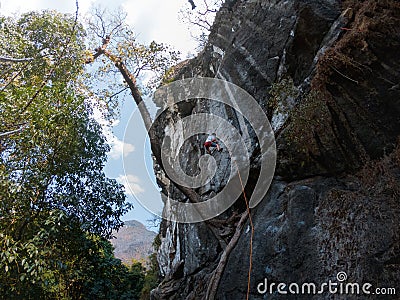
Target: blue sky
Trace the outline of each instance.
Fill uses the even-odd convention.
[[[162,205],[158,189],[154,182],[154,175],[152,169],[152,163],[148,143],[145,142],[146,134],[145,130],[132,98],[128,96],[121,103],[121,114],[112,131],[107,133],[112,147],[106,167],[106,173],[110,178],[115,178],[126,186],[128,200],[133,203],[135,208],[124,216],[123,220],[137,219],[153,231],[157,228],[150,228],[147,221],[153,217],[140,203],[155,204],[156,209],[161,211]],[[186,25],[178,19],[178,13],[181,8],[190,5],[186,0],[116,0],[112,1],[98,0],[79,0],[79,8],[80,16],[84,16],[92,5],[100,5],[106,9],[112,10],[121,7],[127,14],[127,21],[134,29],[139,41],[146,43],[153,41],[167,43],[183,54],[183,58],[195,53],[196,42],[192,38]],[[0,12],[4,15],[11,15],[15,13],[22,13],[32,10],[53,9],[63,12],[75,13],[75,0],[62,1],[46,0],[0,0]]]

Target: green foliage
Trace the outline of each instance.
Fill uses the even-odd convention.
[[[6,299],[135,299],[135,291],[141,288],[140,278],[133,277],[127,268],[112,256],[112,247],[106,239],[123,224],[120,218],[131,206],[125,202],[125,196],[121,185],[105,176],[103,169],[109,147],[100,127],[91,115],[92,104],[86,99],[90,92],[83,83],[84,35],[81,24],[77,24],[74,17],[53,12],[23,14],[17,21],[11,18],[0,18],[0,37],[3,42],[0,48],[0,55],[15,58],[33,58],[25,62],[1,63],[0,92],[0,248],[0,295]]]
[[[160,234],[157,234],[155,237],[153,242],[152,245],[155,251],[158,251],[161,245],[161,243],[162,243]]]
[[[99,249],[102,250],[100,257],[89,255],[88,266],[84,271],[84,274],[89,277],[84,280],[84,299],[124,299],[122,300],[138,299],[143,286],[144,274],[144,269],[140,263],[134,264],[129,268],[122,264],[119,259],[114,258],[113,253],[113,249],[111,243],[105,240],[100,240],[102,247]]]
[[[150,261],[149,268],[146,272],[145,274],[143,287],[141,293],[140,300],[145,300],[150,299],[150,293],[152,289],[156,288],[159,283],[159,275],[157,258],[156,253],[154,253],[149,256]]]
[[[120,218],[131,206],[125,202],[125,196],[121,185],[105,176],[103,169],[109,147],[98,123],[92,117],[94,98],[107,106],[106,116],[112,116],[114,107],[111,99],[115,88],[125,88],[125,84],[118,80],[95,98],[96,93],[89,88],[96,86],[91,76],[85,72],[84,63],[91,54],[84,47],[85,32],[74,17],[53,12],[30,12],[17,19],[0,17],[0,37],[3,42],[0,48],[0,56],[24,60],[17,62],[1,62],[0,93],[0,248],[0,296],[7,299],[148,299],[150,291],[158,284],[158,267],[155,253],[151,257],[151,263],[148,271],[138,262],[128,268],[113,256],[113,249],[107,238],[123,224]],[[179,54],[167,46],[153,42],[148,45],[142,45],[136,42],[133,33],[120,17],[116,17],[115,23],[104,27],[105,31],[96,36],[105,38],[106,31],[112,35],[108,58],[98,64],[97,79],[109,78],[113,60],[123,60],[135,78],[146,72],[154,72],[157,78],[148,85],[155,84],[178,59]],[[100,27],[91,27],[89,32],[103,27],[103,15],[99,14]]]
[[[276,111],[276,113],[281,113],[285,114],[289,113],[293,105],[294,100],[299,96],[299,91],[294,85],[292,78],[285,78],[280,81],[273,84],[269,92],[270,96],[268,102],[268,106],[272,109]]]
[[[149,263],[147,269],[144,274],[146,274],[145,275],[141,292],[140,297],[141,300],[145,300],[150,299],[150,294],[151,290],[152,290],[158,286],[159,282],[159,267],[157,259],[157,255],[158,254],[154,253],[148,257],[149,259]],[[154,239],[153,244],[155,251],[159,251],[158,250],[161,245],[161,241],[160,234],[157,234]]]
[[[314,134],[323,132],[330,129],[325,127],[328,126],[327,121],[329,118],[329,111],[323,95],[316,90],[312,90],[308,93],[301,96],[300,91],[295,87],[292,78],[286,78],[272,85],[270,92],[269,106],[277,113],[288,115],[291,119],[290,125],[285,132],[285,137],[290,146],[300,152],[307,153],[317,151],[317,146],[314,139]]]
[[[135,299],[139,299],[145,284],[146,271],[142,264],[139,262],[135,262],[130,266],[129,270],[129,274],[128,277],[129,281],[131,284],[135,284],[132,289],[132,295]]]
[[[323,132],[330,131],[329,124],[329,111],[325,101],[321,94],[314,90],[312,90],[301,99],[299,104],[296,106],[291,115],[293,125],[287,133],[287,137],[290,144],[296,145],[298,149],[304,152],[315,152],[318,148],[314,139],[315,133],[321,134]]]
[[[36,222],[30,227],[36,226],[33,238],[23,243],[2,234],[2,247],[12,249],[1,254],[1,267],[7,273],[0,277],[0,293],[8,299],[39,299],[43,298],[52,299],[137,299],[142,288],[144,275],[141,266],[139,270],[130,270],[114,257],[111,243],[104,238],[84,232],[81,228],[79,221],[69,218],[62,212],[54,212],[49,214],[43,223]],[[53,245],[46,248],[45,245]]]

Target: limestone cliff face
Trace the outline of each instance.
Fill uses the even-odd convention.
[[[337,272],[347,272],[347,282],[370,283],[375,287],[396,287],[400,281],[400,228],[399,224],[400,170],[400,151],[396,145],[400,132],[400,4],[396,1],[306,1],[227,0],[217,15],[207,46],[198,57],[179,66],[175,79],[198,76],[225,79],[243,88],[254,97],[268,116],[274,129],[278,151],[277,166],[273,182],[266,197],[251,213],[254,226],[250,299],[280,299],[278,294],[260,295],[256,286],[266,278],[270,282],[309,282],[320,283],[336,280]],[[233,206],[213,223],[179,224],[163,220],[160,232],[163,240],[157,256],[164,281],[152,293],[153,299],[205,299],[212,275],[220,260],[226,244],[231,240],[240,214],[245,210],[244,200],[240,197]],[[188,115],[203,112],[212,112],[230,121],[239,132],[247,132],[251,163],[250,178],[245,191],[250,195],[260,167],[255,136],[243,117],[229,107],[205,99],[180,103],[156,127],[161,141],[168,125]],[[238,241],[228,256],[214,299],[246,299],[248,281],[250,229],[247,222]],[[222,190],[230,176],[226,171],[230,165],[229,155],[223,152],[215,154],[217,173],[208,185],[196,190],[201,199],[206,200]],[[180,152],[182,168],[189,174],[196,173],[204,136],[195,136],[185,142]],[[164,192],[177,200],[187,201],[187,197],[165,177],[161,168],[156,166],[157,179]],[[304,299],[334,299],[328,292],[318,295],[306,295]]]

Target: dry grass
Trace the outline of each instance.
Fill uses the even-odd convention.
[[[347,176],[345,180],[347,187],[342,189],[338,188],[330,191],[321,201],[318,211],[318,218],[324,233],[320,241],[320,258],[329,273],[335,274],[339,271],[344,271],[351,276],[348,281],[359,282],[379,282],[390,286],[395,277],[400,275],[396,261],[400,252],[400,228],[398,224],[398,217],[400,213],[400,139],[398,145],[392,153],[378,160],[369,162],[358,172],[353,176]]]
[[[363,77],[364,73],[369,71],[368,64],[376,58],[369,48],[369,41],[376,39],[380,36],[394,36],[398,27],[400,7],[400,2],[391,0],[375,0],[359,1],[349,0],[343,2],[343,10],[350,8],[352,12],[352,20],[348,28],[343,28],[343,36],[332,48],[328,49],[320,59],[318,63],[316,75],[312,82],[312,87],[326,93],[326,84],[331,82],[331,75],[337,72],[357,82],[359,77]]]

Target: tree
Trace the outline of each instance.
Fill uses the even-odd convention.
[[[95,13],[95,18],[101,26],[91,26],[94,30],[95,35],[102,38],[102,44],[94,49],[94,51],[85,63],[92,63],[100,57],[104,56],[113,63],[123,78],[125,83],[130,90],[133,98],[138,107],[148,133],[152,152],[159,166],[164,170],[161,155],[161,151],[157,132],[155,131],[150,114],[144,103],[140,89],[137,83],[135,74],[139,75],[141,70],[141,56],[136,55],[136,52],[128,50],[134,45],[134,40],[129,39],[134,35],[126,29],[129,34],[122,39],[113,40],[111,32],[107,33],[105,22],[103,14]],[[250,210],[247,205],[247,209],[241,213],[240,219],[237,223],[234,233],[230,240],[226,241],[220,234],[218,229],[225,224],[228,224],[230,219],[226,220],[208,220],[204,222],[218,241],[223,251],[219,262],[216,268],[211,275],[211,283],[208,288],[206,294],[207,299],[214,299],[225,266],[231,252],[234,248],[239,239],[242,230],[250,215]],[[163,62],[168,64],[171,60],[166,60],[164,55],[162,55],[159,63],[157,54],[161,54],[165,54],[165,48],[150,48],[150,52],[155,51],[152,65],[156,71],[165,70]],[[199,203],[201,200],[200,196],[194,189],[175,183],[174,186],[178,189],[188,198],[191,203]],[[124,27],[122,20],[118,19],[117,25],[110,28]],[[130,63],[133,69],[129,70]],[[101,28],[103,32],[96,31]],[[231,217],[235,220],[235,214]],[[168,177],[167,172],[163,173]],[[135,70],[140,70],[137,74]],[[147,293],[147,288],[143,291]],[[144,60],[145,64],[149,62]],[[106,70],[110,70],[107,66]]]
[[[112,179],[106,177],[103,170],[109,148],[100,126],[93,118],[91,111],[95,101],[84,82],[84,63],[86,55],[84,45],[84,32],[76,16],[64,15],[54,12],[34,12],[23,15],[18,19],[0,17],[0,38],[2,42],[0,53],[1,74],[0,81],[0,242],[2,251],[0,255],[0,294],[7,299],[57,299],[81,299],[95,282],[110,281],[114,287],[107,291],[117,299],[130,286],[123,282],[128,272],[112,256],[111,246],[104,239],[111,237],[111,232],[122,225],[120,218],[131,206],[126,202],[122,186]]]
[[[185,7],[180,10],[180,19],[189,26],[192,33],[192,37],[199,43],[198,49],[199,51],[203,49],[206,43],[215,17],[218,10],[224,2],[224,0],[200,0],[195,2],[193,1],[189,1],[191,7]]]
[[[129,267],[129,268],[121,263],[121,260],[115,258],[113,254],[113,247],[109,241],[97,238],[92,243],[95,247],[94,251],[98,251],[98,255],[87,254],[87,268],[82,268],[82,272],[86,277],[83,281],[84,299],[102,299],[106,300],[110,299],[123,300],[139,299],[140,294],[144,284],[145,272],[144,268],[140,263],[136,263]]]
[[[178,58],[177,53],[169,50],[166,46],[153,42],[147,47],[136,43],[132,30],[124,22],[119,13],[108,21],[104,16],[104,12],[98,10],[94,10],[93,19],[88,22],[92,32],[92,36],[96,36],[102,40],[101,45],[95,48],[93,53],[86,60],[86,64],[91,64],[100,58],[105,56],[108,60],[103,60],[104,66],[99,68],[100,72],[109,72],[113,63],[123,79],[124,85],[130,90],[132,97],[138,108],[149,136],[152,153],[158,164],[163,170],[163,165],[161,157],[161,148],[156,130],[156,126],[153,126],[152,118],[147,108],[144,103],[140,87],[137,82],[137,78],[142,72],[148,68],[156,75],[155,78],[160,79],[167,74],[169,69],[175,64]],[[200,196],[194,189],[175,183],[175,186],[193,203],[198,203],[201,201]],[[226,243],[213,226],[208,227],[218,240],[222,248],[226,248]],[[118,28],[118,32],[113,40],[113,34],[116,28]],[[210,220],[205,222],[209,224]],[[164,173],[168,176],[167,172]]]
[[[114,66],[118,73],[123,78],[116,79],[117,82],[114,88],[122,90],[129,89],[134,100],[137,105],[146,128],[148,130],[153,153],[159,160],[159,151],[158,143],[155,132],[151,130],[152,126],[152,120],[149,112],[143,101],[142,93],[143,87],[139,85],[137,79],[151,71],[153,77],[153,83],[159,82],[168,72],[172,66],[176,64],[179,58],[179,52],[173,51],[166,45],[157,43],[153,41],[148,46],[137,42],[133,30],[126,24],[124,18],[127,16],[121,13],[116,13],[108,16],[100,9],[95,9],[92,17],[89,21],[89,32],[94,40],[97,38],[101,40],[101,44],[95,48],[93,52],[89,54],[86,60],[87,64],[97,64],[98,71],[96,75],[98,80],[102,76],[107,76],[111,73],[115,74]],[[99,65],[98,61],[102,58],[106,58]],[[119,93],[114,90],[112,94]],[[149,87],[155,87],[151,83]]]
[[[154,253],[149,256],[150,263],[147,271],[146,269],[143,285],[141,292],[140,297],[141,300],[145,300],[150,299],[150,294],[152,289],[156,288],[159,282],[159,271],[158,266],[157,257],[156,253]]]

